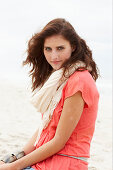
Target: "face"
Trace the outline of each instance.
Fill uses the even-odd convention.
[[[66,60],[70,58],[72,53],[74,50],[71,46],[69,41],[65,39],[62,35],[54,35],[52,36],[51,36],[45,39],[44,46],[44,54],[47,61],[52,67],[55,71],[56,70],[60,69],[62,65]]]

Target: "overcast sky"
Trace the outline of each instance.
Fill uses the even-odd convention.
[[[20,78],[19,76],[26,76],[25,71],[21,66],[21,64],[25,56],[25,51],[27,47],[27,42],[32,35],[33,34],[41,29],[46,24],[51,20],[55,18],[60,17],[67,19],[74,27],[77,32],[81,37],[85,39],[87,43],[90,47],[93,53],[93,57],[97,63],[98,67],[100,68],[101,76],[106,79],[111,79],[112,61],[112,54],[111,50],[112,46],[112,37],[111,39],[112,33],[112,0],[84,0],[86,1],[80,0],[40,0],[42,1],[36,0],[4,0],[0,2],[0,77],[8,77],[11,75],[12,77],[16,75]]]

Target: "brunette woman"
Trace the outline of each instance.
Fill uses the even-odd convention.
[[[32,86],[33,96],[32,103],[36,108],[38,112],[42,113],[42,121],[38,129],[30,140],[23,149],[23,157],[16,158],[18,159],[13,162],[4,164],[1,160],[0,170],[19,170],[23,169],[48,170],[88,170],[88,164],[87,160],[90,156],[90,146],[94,131],[98,108],[99,94],[95,83],[99,75],[97,66],[95,62],[92,57],[92,53],[90,49],[87,45],[85,41],[78,35],[72,25],[66,20],[61,18],[57,18],[49,22],[40,32],[35,34],[30,40],[28,44],[27,57],[23,64],[25,65],[28,64],[32,67],[30,71],[30,74],[32,78]]]

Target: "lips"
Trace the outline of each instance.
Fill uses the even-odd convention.
[[[52,63],[57,64],[58,64],[62,61],[52,61]]]

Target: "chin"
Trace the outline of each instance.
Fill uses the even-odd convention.
[[[62,67],[56,67],[58,68],[54,67],[53,69],[56,70],[58,70]]]
[[[53,66],[51,67],[55,70],[58,70],[62,67],[60,66]]]

